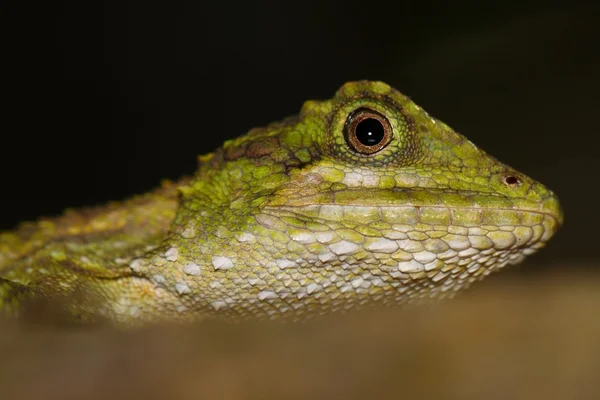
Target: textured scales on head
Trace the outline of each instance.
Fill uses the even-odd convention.
[[[189,185],[182,188],[183,198],[172,233],[179,235],[193,225],[199,236],[181,245],[180,252],[186,260],[207,266],[185,285],[190,288],[187,308],[246,316],[311,315],[339,309],[346,309],[372,302],[403,302],[435,297],[446,297],[508,263],[515,263],[544,245],[562,220],[556,197],[544,186],[492,158],[442,122],[435,120],[408,98],[382,82],[359,81],[345,84],[330,101],[306,101],[299,115],[250,132],[245,136],[229,141],[212,155],[203,157],[199,171]],[[352,147],[352,119],[379,119],[389,127],[389,142],[373,153],[365,154]],[[163,275],[174,282],[182,277],[178,268],[172,268]]]
[[[507,264],[516,263],[545,245],[563,220],[556,196],[541,184],[494,159],[440,121],[433,118],[401,93],[381,82],[358,81],[344,84],[330,101],[307,101],[299,114],[226,142],[216,152],[199,157],[200,166],[193,177],[129,201],[87,213],[81,212],[4,235],[0,248],[0,310],[23,289],[48,296],[82,287],[87,296],[73,305],[78,314],[103,316],[125,322],[165,319],[193,319],[215,314],[234,318],[283,316],[295,319],[382,303],[393,304],[448,297]]]

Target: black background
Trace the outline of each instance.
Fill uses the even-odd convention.
[[[590,261],[598,260],[599,201],[598,176],[600,169],[598,158],[599,30],[596,6],[571,3],[555,7],[547,2],[506,1],[495,4],[402,2],[286,2],[282,1],[226,2],[181,1],[109,2],[70,1],[41,3],[17,2],[3,6],[3,95],[0,170],[2,174],[0,228],[9,230],[20,221],[60,213],[66,207],[99,204],[149,190],[165,178],[175,179],[194,172],[197,154],[209,152],[225,140],[242,134],[250,128],[296,113],[304,100],[329,98],[344,81],[360,79],[383,80],[412,97],[415,102],[501,160],[548,185],[559,195],[565,210],[565,225],[546,249],[531,258],[519,273],[537,270],[536,266],[598,269]]]

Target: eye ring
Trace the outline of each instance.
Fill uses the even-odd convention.
[[[359,108],[350,114],[346,122],[345,129],[345,139],[349,145],[355,152],[366,155],[370,155],[379,151],[389,144],[393,135],[392,127],[388,119],[383,115],[373,110],[366,108]]]

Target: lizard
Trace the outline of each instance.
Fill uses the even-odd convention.
[[[357,81],[344,84],[330,100],[305,102],[298,115],[250,131],[245,135],[224,142],[220,148],[199,157],[196,173],[175,182],[167,181],[151,192],[101,206],[67,210],[60,216],[27,222],[0,234],[0,309],[8,316],[20,316],[28,301],[59,299],[65,312],[80,321],[106,320],[127,325],[161,321],[188,321],[217,316],[229,320],[287,317],[296,320],[378,304],[409,304],[448,298],[508,264],[516,264],[545,245],[564,221],[557,195],[540,183],[495,159],[385,82]]]

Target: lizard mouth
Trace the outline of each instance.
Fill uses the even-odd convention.
[[[299,254],[294,262],[305,262],[312,266],[340,269],[339,276],[353,276],[347,282],[375,278],[395,288],[406,287],[415,282],[422,282],[440,293],[459,288],[509,264],[515,264],[542,248],[554,234],[562,221],[562,214],[556,196],[549,192],[548,198],[539,201],[473,191],[450,191],[414,188],[404,189],[353,189],[298,195],[276,196],[261,207],[261,216],[255,220],[264,228],[283,231]],[[353,268],[361,272],[352,275]]]
[[[432,225],[444,224],[448,225],[457,224],[465,226],[486,225],[520,224],[524,222],[522,217],[531,214],[552,219],[558,228],[563,222],[563,214],[558,200],[553,194],[539,202],[523,198],[513,198],[497,194],[473,191],[449,191],[437,189],[400,189],[394,188],[383,190],[350,189],[326,192],[300,197],[289,197],[283,201],[279,200],[265,204],[267,209],[313,209],[328,210],[333,213],[354,214],[355,222],[373,218],[372,212],[377,212],[380,220],[393,219],[393,214],[399,214],[396,223],[401,223],[399,219],[406,221],[405,223],[428,223]],[[341,216],[332,215],[334,220],[339,220]],[[387,213],[390,218],[385,218]]]
[[[495,194],[478,192],[411,189],[368,190],[358,189],[350,189],[331,192],[322,192],[311,196],[297,197],[289,197],[283,201],[275,201],[265,205],[263,212],[275,215],[290,215],[304,220],[321,221],[326,224],[342,224],[346,226],[370,226],[387,225],[402,229],[430,230],[475,229],[479,227],[508,231],[517,228],[532,228],[538,241],[543,243],[550,239],[562,223],[562,212],[558,201],[554,195],[538,202],[522,198],[511,198]]]

